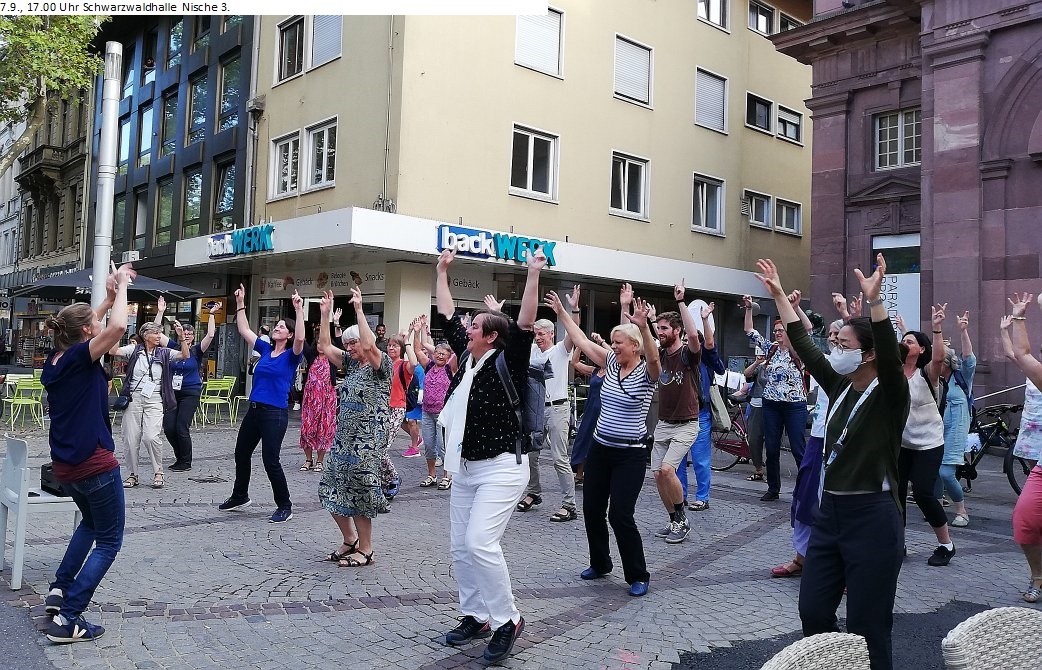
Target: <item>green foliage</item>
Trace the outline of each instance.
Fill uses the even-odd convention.
[[[49,92],[61,99],[67,99],[75,95],[78,89],[90,86],[104,64],[102,58],[92,51],[91,44],[99,30],[104,17],[88,16],[23,16],[0,16],[0,100],[8,102],[0,107],[0,123],[26,120],[36,99]]]

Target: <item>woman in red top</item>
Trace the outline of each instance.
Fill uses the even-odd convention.
[[[392,363],[393,369],[389,406],[390,406],[390,426],[388,432],[388,440],[381,462],[381,476],[385,496],[391,501],[397,494],[402,482],[390,458],[389,451],[402,426],[406,412],[406,390],[411,380],[416,361],[414,353],[410,355],[411,361],[401,359],[401,352],[406,349],[404,337],[396,335],[388,340],[386,352]]]

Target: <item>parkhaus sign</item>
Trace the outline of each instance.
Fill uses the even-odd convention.
[[[538,248],[544,253],[547,259],[547,266],[551,267],[557,265],[554,254],[556,242],[539,239],[449,225],[441,225],[438,229],[437,250],[454,249],[459,254],[473,257],[514,261],[522,263],[526,261],[527,253]]]
[[[210,259],[236,256],[265,251],[274,251],[274,245],[272,240],[273,224],[265,224],[219,234],[211,235],[208,241],[208,250]]]

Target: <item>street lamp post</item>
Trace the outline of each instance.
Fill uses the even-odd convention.
[[[118,133],[118,110],[121,88],[120,83],[122,71],[122,43],[111,41],[106,43],[102,97],[102,122],[99,151],[94,246],[92,273],[92,307],[96,308],[104,301],[111,254]]]

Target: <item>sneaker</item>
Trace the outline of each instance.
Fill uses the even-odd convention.
[[[55,615],[59,613],[64,601],[64,594],[62,590],[57,588],[52,588],[46,597],[45,602],[45,611],[49,614]]]
[[[942,496],[942,497],[939,501],[943,508],[944,507],[948,507],[952,504],[946,496]]]
[[[224,502],[219,505],[219,509],[223,511],[230,511],[245,508],[251,505],[252,501],[248,498],[242,499],[238,499],[230,497]]]
[[[525,624],[523,616],[517,624],[510,621],[500,627],[494,632],[490,641],[483,655],[486,662],[491,663],[495,663],[509,655],[514,643],[523,631]]]
[[[384,495],[390,502],[400,491],[402,481],[401,477],[397,476],[390,485],[384,488]]]
[[[438,456],[435,460],[435,467],[438,468],[442,467],[444,463],[442,458]]]
[[[300,411],[301,407],[300,403],[294,403],[293,407],[293,411]]]
[[[762,501],[774,501],[779,499],[779,494],[776,492],[768,491],[759,499]]]
[[[672,526],[672,521],[670,523],[656,531],[654,535],[659,538],[664,538],[668,536],[671,530]]]
[[[666,543],[674,544],[678,544],[684,541],[690,532],[690,527],[689,523],[686,519],[682,522],[671,522],[669,532],[665,538]]]
[[[95,640],[101,637],[105,632],[104,627],[88,623],[81,615],[70,621],[66,620],[61,614],[55,615],[46,632],[46,637],[52,642],[61,644]]]
[[[191,471],[191,464],[183,463],[176,463],[167,468],[171,471],[181,472],[182,471]]]
[[[270,518],[270,523],[283,523],[292,519],[293,515],[290,508],[278,508],[272,515]]]
[[[968,516],[969,515],[957,514],[954,519],[951,523],[951,526],[956,527],[965,527],[969,525],[970,520]]]
[[[446,634],[446,644],[453,646],[458,646],[475,638],[481,638],[486,637],[492,632],[488,622],[480,622],[472,616],[468,615],[459,618],[460,623],[453,629]]]
[[[931,556],[928,560],[928,565],[936,567],[940,567],[949,565],[950,561],[956,553],[956,550],[953,543],[953,547],[950,551],[942,545],[938,545]]]
[[[406,458],[414,458],[420,456],[420,450],[416,447],[411,447],[402,453],[403,457]]]

